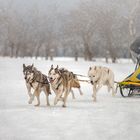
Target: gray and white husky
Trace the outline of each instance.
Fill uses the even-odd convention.
[[[30,98],[28,103],[31,104],[34,99],[35,96],[37,99],[37,104],[34,106],[39,106],[40,104],[40,95],[41,91],[45,91],[44,92],[46,96],[46,98],[47,106],[51,105],[49,103],[49,94],[51,94],[50,87],[49,83],[47,79],[47,76],[43,74],[34,67],[32,63],[32,65],[25,66],[27,65],[23,64],[23,72],[26,83],[27,91],[28,89],[28,94]],[[34,91],[33,94],[31,93],[31,89],[35,90]]]
[[[72,92],[73,97],[75,98],[73,93],[72,88],[78,88],[81,95],[83,94],[80,88],[80,84],[76,76],[77,75],[75,75],[71,72],[66,69],[62,68],[58,68],[58,66],[55,68],[53,68],[53,65],[52,65],[48,73],[49,80],[52,88],[56,95],[54,102],[54,105],[56,105],[59,100],[63,101],[63,107],[66,107],[66,104],[67,98],[70,92]]]

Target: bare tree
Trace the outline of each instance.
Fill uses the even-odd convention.
[[[83,45],[84,49],[83,53],[85,60],[92,60],[92,58],[94,53],[92,47],[93,47],[93,43],[92,41],[96,27],[97,27],[98,17],[94,15],[98,14],[93,10],[94,8],[89,4],[86,5],[82,3],[79,8],[79,9],[72,12],[70,16],[71,18],[68,23],[69,27],[67,27],[68,32],[69,32],[74,35],[70,35],[73,36],[73,40],[74,40],[78,39]]]
[[[135,23],[135,19],[137,12],[140,7],[140,0],[137,0],[135,4],[130,13],[129,20],[129,32],[132,39],[131,39],[133,42],[136,36],[136,30]]]
[[[139,4],[139,0],[128,0],[126,3],[121,0],[114,1],[112,0],[108,1],[104,0],[99,1],[93,0],[86,0],[81,1],[79,6],[74,8],[69,12],[61,12],[57,11],[57,5],[50,6],[45,8],[41,8],[38,4],[33,2],[33,5],[25,12],[21,11],[15,7],[14,8],[15,1],[9,0],[6,5],[0,5],[0,47],[0,54],[13,57],[25,57],[23,56],[39,57],[39,56],[53,59],[53,55],[66,56],[70,56],[75,57],[76,62],[79,57],[83,57],[87,60],[92,60],[93,57],[106,57],[106,55],[110,56],[115,63],[117,57],[124,57],[128,56],[129,52],[129,47],[131,42],[139,33]]]

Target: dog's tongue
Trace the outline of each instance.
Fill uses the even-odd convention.
[[[49,79],[49,80],[52,84],[54,80]]]

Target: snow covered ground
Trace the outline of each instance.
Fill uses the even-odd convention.
[[[123,61],[123,63],[111,64],[113,63],[107,64],[102,61],[92,62],[86,62],[82,60],[78,62],[75,62],[70,59],[62,58],[64,59],[56,59],[53,61],[38,60],[27,58],[23,59],[19,58],[15,59],[5,58],[0,58],[0,140],[74,140],[127,140],[140,140],[140,98],[132,97],[134,98],[122,98],[119,92],[113,98],[107,91],[106,87],[103,87],[99,92],[97,96],[97,102],[93,103],[91,96],[92,92],[91,85],[85,83],[81,83],[82,89],[84,95],[80,96],[78,91],[74,89],[76,97],[74,101],[70,95],[69,95],[67,104],[68,108],[61,108],[62,103],[60,101],[55,107],[53,104],[54,95],[51,95],[50,99],[51,107],[46,107],[45,97],[43,93],[41,95],[41,107],[35,107],[27,103],[28,99],[27,91],[26,89],[22,71],[22,63],[29,64],[34,63],[35,66],[44,73],[47,74],[51,64],[58,65],[65,67],[71,70],[75,73],[86,75],[88,70],[89,66],[95,65],[99,65],[106,66],[110,68],[114,71],[115,75],[115,80],[120,81],[133,71],[135,65],[130,61]],[[32,103],[35,104],[36,100]]]

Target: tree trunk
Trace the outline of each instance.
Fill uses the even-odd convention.
[[[78,52],[76,50],[75,55],[75,61],[78,61]]]
[[[14,57],[14,44],[12,42],[9,47],[11,48],[11,52],[10,57]]]
[[[39,52],[42,45],[41,46],[41,42],[39,45],[37,45],[35,58],[37,59],[38,55],[39,57]]]
[[[85,61],[91,61],[92,59],[92,54],[90,50],[88,45],[86,45],[85,49],[84,58],[85,56]]]
[[[49,49],[46,45],[45,52],[45,59],[48,60],[49,56]]]

